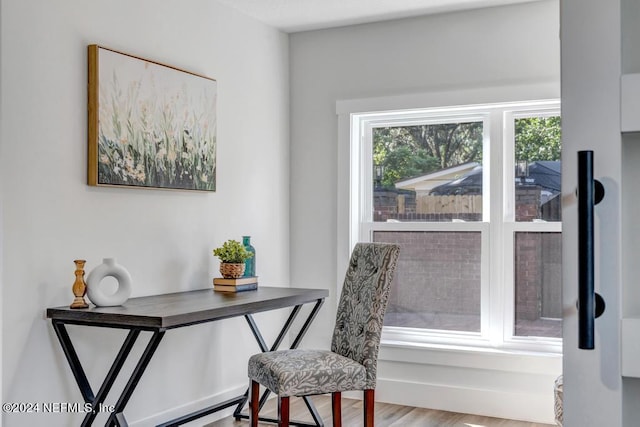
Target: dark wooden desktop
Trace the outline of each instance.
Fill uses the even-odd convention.
[[[123,306],[109,307],[91,307],[87,309],[71,309],[66,306],[47,309],[47,317],[51,318],[53,326],[84,400],[95,409],[103,404],[134,344],[141,332],[151,332],[151,337],[128,381],[121,393],[106,424],[123,426],[127,425],[123,412],[140,379],[166,331],[180,328],[244,315],[262,351],[274,350],[279,347],[304,304],[315,303],[289,348],[296,348],[328,295],[328,291],[323,289],[259,287],[258,290],[234,293],[215,292],[211,289],[199,290],[129,299]],[[125,329],[129,332],[98,392],[94,394],[65,326],[67,324]],[[294,307],[271,348],[267,346],[251,314],[288,307]],[[243,395],[164,423],[160,426],[176,426],[235,405],[234,417],[241,418],[247,417],[240,413],[247,400],[247,393]],[[98,411],[86,413],[82,426],[92,425]],[[317,426],[323,424],[314,408],[309,407]]]

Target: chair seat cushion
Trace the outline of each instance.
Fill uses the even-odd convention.
[[[296,350],[285,350],[256,354],[251,357],[248,364],[248,374],[251,379],[263,385],[280,396],[301,396],[355,390],[364,390],[366,383],[366,371],[364,366],[348,358],[330,351],[294,349]]]

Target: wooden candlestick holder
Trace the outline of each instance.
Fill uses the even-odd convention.
[[[88,308],[89,306],[84,299],[86,292],[86,284],[84,280],[84,276],[85,272],[84,270],[85,260],[73,260],[76,265],[75,276],[75,281],[72,287],[73,295],[74,293],[75,298],[73,302],[69,307],[73,309],[77,309]]]

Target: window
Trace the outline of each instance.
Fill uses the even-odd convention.
[[[478,105],[450,108],[352,114],[351,172],[352,190],[351,216],[352,240],[399,243],[401,254],[385,321],[384,340],[457,344],[553,351],[561,351],[561,293],[560,124],[558,101]]]

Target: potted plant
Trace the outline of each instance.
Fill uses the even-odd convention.
[[[244,273],[245,265],[245,261],[254,255],[250,252],[238,241],[229,239],[222,246],[213,250],[213,254],[221,260],[220,271],[223,277],[228,278],[240,278]]]

